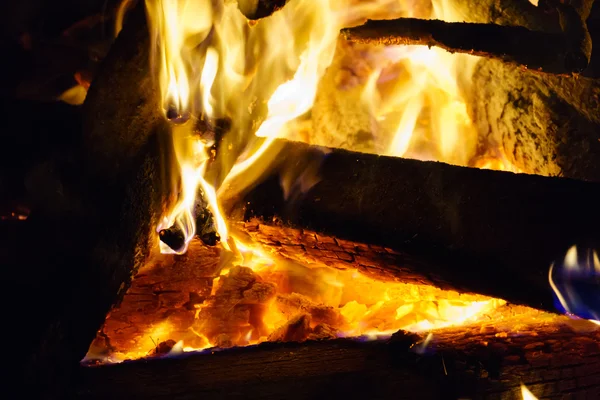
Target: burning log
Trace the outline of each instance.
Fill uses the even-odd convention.
[[[324,160],[319,171],[319,181],[293,205],[285,204],[278,177],[274,176],[253,189],[245,198],[246,217],[257,216],[270,221],[274,216],[296,227],[310,229],[343,238],[402,250],[427,261],[427,267],[416,272],[433,274],[460,291],[481,293],[515,302],[549,310],[553,309],[553,297],[547,275],[551,263],[562,258],[572,244],[587,244],[594,249],[600,245],[597,227],[600,223],[597,201],[600,197],[600,185],[572,180],[458,167],[436,162],[427,162],[357,153],[334,149]],[[317,149],[300,143],[279,143],[285,148],[280,154],[279,162],[290,158],[299,159]]]
[[[574,49],[573,40],[569,34],[534,31],[518,26],[505,26],[490,24],[464,23],[453,23],[436,20],[425,20],[410,18],[405,19],[370,21],[361,26],[343,30],[342,33],[347,40],[362,43],[389,45],[419,45],[440,47],[452,53],[465,53],[513,63],[530,69],[559,74],[566,74],[583,71],[587,67],[591,54],[591,41],[588,34]]]
[[[451,329],[434,335],[429,340],[400,331],[387,342],[361,342],[344,339],[301,343],[270,343],[251,348],[240,348],[159,360],[85,369],[81,371],[81,384],[78,390],[78,398],[134,397],[182,399],[201,395],[206,398],[253,393],[260,393],[261,398],[281,398],[293,393],[293,398],[310,398],[335,396],[362,397],[438,399],[442,397],[455,398],[520,398],[520,386],[523,382],[536,396],[579,395],[599,396],[600,392],[597,354],[600,350],[599,331],[575,332],[572,327],[540,324],[535,329],[525,328],[517,334],[499,335],[493,327],[485,329]]]
[[[556,76],[542,76],[493,60],[481,60],[477,66],[473,76],[473,88],[469,95],[469,110],[480,134],[501,145],[509,161],[523,170],[546,175],[557,175],[595,181],[600,181],[600,167],[596,161],[600,155],[600,143],[597,132],[600,125],[598,114],[600,103],[594,93],[599,89],[600,81],[596,79],[580,77],[576,79]]]
[[[477,138],[476,152],[495,147],[516,170],[548,176],[561,176],[594,181],[600,180],[600,169],[596,161],[600,154],[598,110],[600,106],[597,95],[599,80],[589,77],[546,74],[495,58],[470,59],[462,55],[459,69],[464,71],[471,65],[475,65],[474,72],[457,78],[461,96],[465,97],[468,114],[475,127]],[[359,148],[352,142],[366,134],[379,141],[389,133],[375,122],[372,117],[353,105],[359,104],[367,79],[361,75],[361,52],[375,52],[376,46],[361,45],[348,46],[338,46],[341,61],[333,65],[321,84],[324,95],[318,95],[313,111],[313,125],[318,129],[308,142],[329,147]],[[562,29],[558,11],[546,13],[526,2],[517,8],[520,3],[505,1],[500,3],[494,2],[479,2],[475,5],[455,2],[460,15],[475,26],[486,25],[486,29],[527,30],[535,34],[560,35],[565,44],[571,40],[575,43],[578,33],[568,34],[563,31],[576,22],[566,23],[564,16]],[[438,21],[399,20],[371,22],[375,26],[394,27],[398,24],[408,32],[409,43],[427,42],[431,36],[445,46],[449,45],[471,49],[475,39],[471,36],[456,37],[435,32],[421,32],[423,26],[443,26],[445,31],[449,25],[459,31],[470,24],[446,24]],[[587,18],[589,7],[583,7],[578,15],[570,14],[574,21]],[[365,151],[381,153],[389,150],[367,145]],[[362,32],[363,26],[344,31],[356,40],[354,32]],[[353,56],[359,59],[356,65],[342,60]],[[477,165],[476,158],[463,161],[463,165]],[[413,22],[418,26],[415,36],[410,36]],[[348,68],[352,72],[351,79],[345,79],[343,75]],[[495,40],[490,40],[481,46],[492,46]],[[370,30],[364,34],[379,34]],[[345,139],[351,146],[344,144]],[[584,49],[590,49],[586,43]],[[355,126],[350,126],[349,119]],[[503,26],[509,24],[520,26]]]
[[[7,247],[5,265],[11,271],[10,282],[28,282],[31,292],[28,307],[36,308],[36,317],[31,319],[22,308],[13,320],[25,332],[23,339],[27,344],[20,354],[14,356],[19,381],[37,383],[24,386],[23,390],[32,391],[32,397],[63,398],[63,391],[110,308],[124,293],[132,274],[148,257],[152,248],[156,248],[154,231],[168,195],[169,179],[162,167],[169,162],[163,152],[171,141],[164,138],[163,119],[160,115],[148,63],[148,39],[142,7],[131,16],[133,29],[127,27],[116,42],[91,88],[82,112],[82,119],[73,120],[77,126],[69,143],[60,149],[69,153],[41,169],[44,174],[35,181],[45,186],[34,187],[35,201],[26,234],[15,238],[17,246]],[[130,82],[135,90],[114,90],[115,85],[120,86],[120,78]],[[50,173],[53,181],[42,179]],[[48,192],[53,197],[43,197]]]
[[[484,137],[493,142],[500,143],[509,161],[522,170],[547,175],[556,175],[596,181],[600,181],[600,169],[596,161],[600,155],[600,142],[598,138],[600,101],[595,94],[599,89],[600,81],[594,78],[571,77],[537,73],[498,61],[485,59],[480,60],[473,75],[471,88],[466,89],[470,116],[476,124],[480,137]],[[506,24],[515,23],[534,31],[557,32],[557,24],[552,21],[561,19],[565,6],[556,5],[558,11],[548,13],[543,8],[537,9],[527,4],[520,5],[525,9],[517,7],[515,2],[508,1],[497,4],[493,2],[479,2],[472,7],[457,1],[456,5],[469,22]],[[571,1],[582,21],[586,20],[590,13],[593,0]],[[562,21],[563,27],[576,25],[574,16],[571,12],[572,24],[566,22],[563,14]],[[578,34],[575,28],[575,40]]]

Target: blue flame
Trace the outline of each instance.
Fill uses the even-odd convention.
[[[552,264],[549,271],[549,282],[554,291],[556,308],[563,312],[596,322],[600,321],[600,260],[596,251],[589,249],[579,252],[574,245],[568,251],[564,259],[561,263]]]

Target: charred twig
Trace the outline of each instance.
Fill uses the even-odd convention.
[[[160,240],[172,249],[176,251],[184,247],[185,243],[185,235],[183,231],[176,225],[172,225],[174,226],[164,229],[159,232],[159,236]]]
[[[216,245],[220,238],[217,231],[213,215],[201,189],[199,189],[196,196],[196,201],[193,213],[195,217],[196,231],[195,235],[202,240],[203,243],[210,246]],[[159,232],[159,237],[161,241],[175,251],[182,249],[185,245],[185,233],[179,225],[175,224],[174,225]]]
[[[439,47],[451,52],[464,53],[498,59],[550,73],[565,74],[580,72],[589,64],[591,46],[583,33],[588,33],[579,15],[572,7],[564,6],[562,12],[564,23],[563,33],[550,33],[530,30],[524,27],[474,23],[453,23],[436,20],[425,20],[409,18],[391,20],[369,21],[361,26],[343,30],[343,34],[349,41],[390,45],[422,45]]]
[[[208,209],[209,204],[206,202],[204,194],[201,190],[198,190],[194,214],[196,221],[196,236],[200,238],[204,244],[211,246],[216,245],[220,238],[217,231],[213,213]]]

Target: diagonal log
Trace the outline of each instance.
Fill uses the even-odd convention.
[[[342,34],[347,40],[362,43],[389,45],[413,45],[436,46],[453,53],[463,53],[495,59],[520,65],[530,69],[559,74],[566,74],[583,71],[588,65],[591,53],[591,41],[588,34],[585,40],[574,47],[570,36],[562,32],[558,33],[535,31],[519,26],[504,26],[492,24],[476,23],[450,22],[409,18],[392,20],[371,20],[360,26],[343,30]]]
[[[475,292],[549,310],[553,309],[553,295],[547,279],[550,263],[562,259],[567,249],[574,244],[600,247],[600,212],[597,206],[600,195],[600,185],[567,179],[458,167],[436,162],[428,162],[358,153],[334,149],[325,158],[318,173],[319,181],[292,204],[284,202],[279,176],[275,173],[249,192],[243,201],[246,217],[277,218],[297,228],[307,228],[346,239],[393,248],[428,261],[428,271],[416,271],[440,276],[454,287],[467,292]],[[279,165],[284,165],[285,160],[314,157],[318,149],[301,143],[283,141],[277,144],[283,148],[278,159]]]

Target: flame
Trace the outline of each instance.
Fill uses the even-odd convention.
[[[401,329],[423,332],[476,321],[505,302],[483,296],[463,295],[421,285],[378,281],[354,271],[299,265],[276,257],[257,243],[248,243],[230,229],[220,207],[224,196],[241,192],[269,168],[278,150],[275,139],[293,135],[294,121],[308,118],[317,98],[319,85],[336,54],[340,29],[380,15],[416,16],[411,2],[390,0],[291,0],[280,10],[261,20],[250,23],[238,8],[237,2],[218,0],[145,0],[151,35],[151,64],[157,77],[164,115],[171,120],[171,131],[177,167],[173,169],[178,185],[172,190],[178,197],[164,214],[157,231],[175,226],[184,233],[183,248],[173,249],[161,242],[161,253],[185,253],[196,232],[194,209],[199,191],[213,214],[222,246],[230,254],[222,259],[223,269],[214,281],[210,298],[196,310],[196,323],[188,330],[195,344],[185,339],[177,348],[182,351],[217,346],[245,345],[270,340],[298,340],[311,337],[354,336],[378,337]],[[387,126],[389,134],[380,139],[386,155],[436,159],[464,165],[478,163],[492,168],[503,165],[493,153],[476,154],[477,134],[468,114],[461,81],[470,76],[477,59],[466,55],[451,55],[438,49],[396,46],[380,49],[379,62],[367,79],[361,93],[361,103],[379,124]],[[230,127],[218,144],[219,151],[213,153],[214,138],[200,135],[194,130],[198,120],[211,124],[220,119],[229,121]],[[429,13],[418,17],[452,20],[455,16],[444,0],[433,0]],[[235,285],[244,282],[243,290]],[[399,68],[404,72],[393,75]]]
[[[467,105],[459,84],[461,76],[470,76],[479,58],[463,54],[453,55],[439,49],[431,49],[420,46],[391,46],[386,48],[381,56],[393,66],[385,68],[377,68],[369,79],[362,96],[363,102],[368,103],[369,112],[387,134],[381,140],[390,142],[383,154],[391,156],[398,156],[421,159],[433,159],[460,165],[468,165],[470,160],[475,155],[477,140],[477,132],[467,112]],[[438,18],[434,8],[432,14],[426,17]]]
[[[400,329],[427,333],[426,338],[415,351],[425,352],[437,330],[461,325],[493,322],[493,312],[505,305],[504,301],[480,295],[462,294],[425,285],[379,280],[352,269],[340,270],[320,265],[303,265],[283,259],[255,243],[249,244],[238,241],[240,259],[231,259],[213,281],[211,293],[203,303],[196,305],[194,321],[189,318],[195,312],[178,309],[149,313],[138,310],[139,306],[127,305],[129,297],[125,296],[123,311],[114,310],[102,329],[102,337],[108,337],[112,346],[94,355],[91,348],[86,360],[99,359],[109,362],[118,362],[157,354],[160,343],[168,341],[179,344],[168,354],[177,354],[183,351],[195,351],[215,347],[245,346],[268,341],[301,341],[309,339],[331,339],[341,337],[358,337],[369,340],[387,337]],[[142,332],[131,336],[124,335],[123,324],[135,320],[135,332]],[[138,302],[139,294],[131,294],[131,301]],[[143,276],[152,277],[152,270],[145,270]],[[190,272],[192,277],[199,272],[194,270]],[[108,351],[110,356],[99,356]]]
[[[551,265],[549,271],[549,282],[554,292],[559,308],[567,314],[587,319],[594,323],[600,325],[600,304],[598,301],[598,292],[600,289],[600,258],[595,250],[587,250],[581,255],[576,246],[572,246],[567,252],[562,263]]]
[[[119,34],[122,29],[125,18],[128,12],[134,4],[134,0],[121,0],[121,1],[116,10],[115,16],[114,37],[116,38]]]
[[[168,211],[160,226],[161,230],[176,224],[184,233],[186,246],[181,249],[162,249],[167,252],[183,253],[195,232],[193,200],[199,186],[208,200],[210,209],[216,217],[218,232],[226,246],[228,242],[227,227],[218,205],[224,195],[232,196],[248,187],[269,167],[278,150],[273,147],[274,139],[290,136],[294,120],[306,118],[315,103],[320,82],[335,56],[341,29],[381,15],[457,20],[458,16],[444,0],[431,0],[431,7],[414,7],[412,2],[397,2],[390,0],[290,0],[280,11],[251,24],[234,2],[203,0],[145,0],[151,35],[151,62],[157,75],[164,112],[174,121],[173,134],[181,183],[177,203]],[[478,59],[467,55],[452,55],[442,50],[416,46],[392,46],[378,49],[378,60],[362,91],[362,102],[376,121],[387,129],[388,135],[379,140],[388,148],[382,154],[444,161],[462,165],[478,165],[489,168],[512,169],[492,153],[478,154],[476,129],[469,117],[461,83],[468,80]],[[189,117],[212,121],[226,118],[232,125],[221,141],[215,160],[209,161],[208,150],[213,143],[203,142],[204,146],[198,146],[193,138],[192,122],[182,123]],[[204,148],[203,152],[189,151],[196,147]]]
[[[522,399],[525,400],[538,400],[538,399],[524,384],[521,384],[521,389]]]

